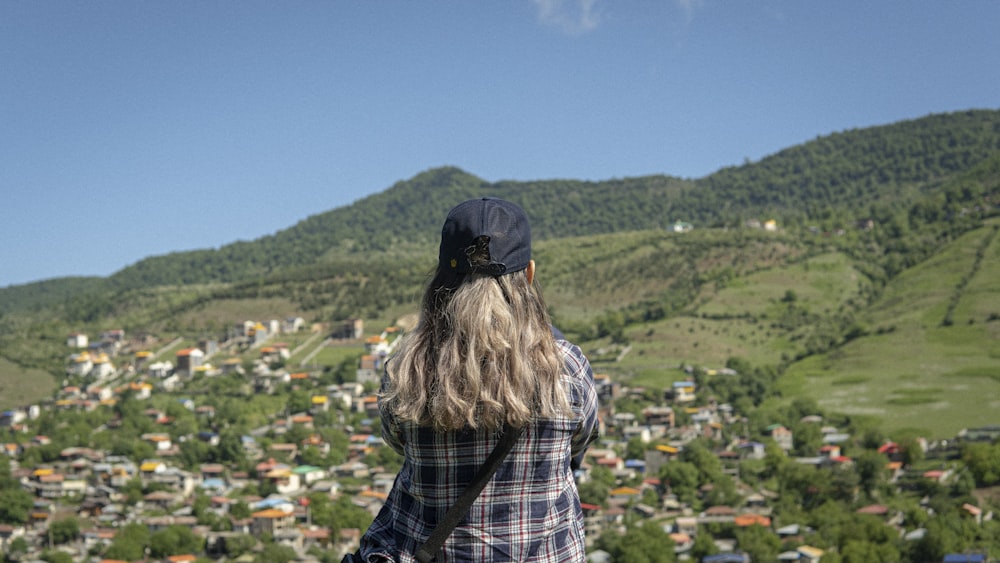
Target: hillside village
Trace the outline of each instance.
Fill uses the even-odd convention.
[[[109,562],[125,550],[117,544],[123,531],[136,523],[152,534],[183,531],[201,540],[185,552],[160,544],[131,559],[174,561],[211,560],[264,561],[267,545],[286,546],[298,561],[340,561],[340,555],[355,548],[365,525],[380,509],[401,461],[378,438],[376,388],[383,364],[403,332],[394,326],[365,339],[363,322],[355,319],[338,326],[310,325],[298,317],[277,321],[251,321],[229,328],[224,339],[161,342],[152,335],[128,335],[122,330],[108,330],[92,339],[82,332],[67,335],[66,382],[50,400],[5,411],[0,416],[0,438],[11,478],[32,499],[23,520],[0,523],[0,549],[9,560],[37,560],[44,554],[63,553],[73,561]],[[595,375],[601,403],[602,441],[591,449],[578,475],[592,563],[614,561],[600,539],[653,521],[670,537],[676,558],[715,562],[752,560],[738,530],[754,528],[779,547],[776,560],[819,562],[829,551],[811,543],[819,536],[804,521],[775,520],[774,507],[781,493],[746,477],[781,458],[811,469],[851,467],[856,461],[846,453],[859,438],[813,413],[798,422],[813,425],[822,445],[804,456],[791,427],[771,424],[762,435],[751,435],[746,414],[700,390],[697,377],[732,378],[739,374],[727,368],[687,367],[689,378],[672,383],[663,393],[626,387],[604,374]],[[878,450],[888,486],[920,490],[952,486],[959,478],[943,444],[920,442],[920,459],[937,457],[936,470],[917,470],[899,444],[885,441]],[[220,420],[218,387],[212,381],[237,381],[246,397],[277,397],[259,425],[235,438]],[[319,350],[333,341],[354,343],[359,357],[353,374],[339,382],[323,368],[294,369],[288,358]],[[679,481],[663,480],[664,469],[694,451],[709,453],[727,484],[698,481],[683,492]],[[920,541],[928,531],[899,510],[876,502],[857,508],[893,529],[905,541]],[[91,443],[69,443],[53,435],[80,421],[103,421],[84,436]],[[989,508],[964,502],[960,514],[978,527],[993,521]],[[340,501],[354,510],[350,522],[330,520],[330,506]],[[963,439],[990,440],[1000,435],[1000,428],[986,428],[968,432]],[[985,552],[947,554],[944,561],[988,561]],[[139,428],[139,444],[123,444],[112,436]],[[279,341],[282,335],[305,335],[296,351]],[[711,531],[709,547],[698,537]],[[92,443],[114,444],[110,449],[91,447]]]

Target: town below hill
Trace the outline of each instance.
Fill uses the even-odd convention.
[[[3,454],[0,458],[0,547],[6,560],[83,561],[336,561],[351,550],[384,501],[402,461],[379,437],[376,389],[383,365],[404,331],[396,325],[366,336],[363,320],[310,325],[297,317],[231,325],[218,340],[182,337],[163,342],[151,333],[131,335],[114,328],[94,337],[76,331],[66,337],[65,381],[51,398],[2,412]],[[595,375],[601,405],[602,437],[576,474],[586,521],[589,562],[645,561],[986,561],[1000,552],[1000,524],[996,519],[1000,427],[969,429],[948,440],[928,440],[918,435],[891,441],[876,428],[823,412],[815,401],[800,398],[781,410],[743,412],[732,389],[767,380],[747,366],[680,366],[684,376],[665,389],[630,386],[603,372]]]

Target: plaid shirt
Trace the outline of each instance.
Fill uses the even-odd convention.
[[[597,399],[590,365],[578,347],[560,339],[557,345],[565,360],[563,378],[570,390],[570,399],[574,416],[540,420],[529,425],[508,456],[446,542],[436,561],[442,563],[473,561],[479,563],[517,562],[558,563],[585,561],[583,517],[570,459],[580,457],[598,433]],[[499,440],[494,433],[469,429],[457,432],[438,433],[429,428],[395,421],[390,411],[381,410],[383,440],[406,458],[383,507],[361,540],[361,551],[367,562],[396,561],[406,563],[415,561],[413,555],[473,478]]]

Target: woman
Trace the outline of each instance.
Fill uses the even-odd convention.
[[[530,227],[523,209],[512,203],[491,197],[465,201],[450,211],[443,228],[437,271],[424,294],[419,324],[388,364],[379,400],[383,440],[406,458],[383,507],[361,541],[361,553],[366,561],[414,562],[414,554],[469,483],[497,443],[504,425],[523,431],[509,454],[437,555],[437,562],[572,562],[585,560],[583,518],[572,466],[598,434],[597,402],[590,365],[578,347],[553,335],[545,304],[534,282],[535,264],[531,257]]]

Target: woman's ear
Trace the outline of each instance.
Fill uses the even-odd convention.
[[[532,284],[535,273],[535,262],[533,259],[529,261],[525,271],[528,283]]]

